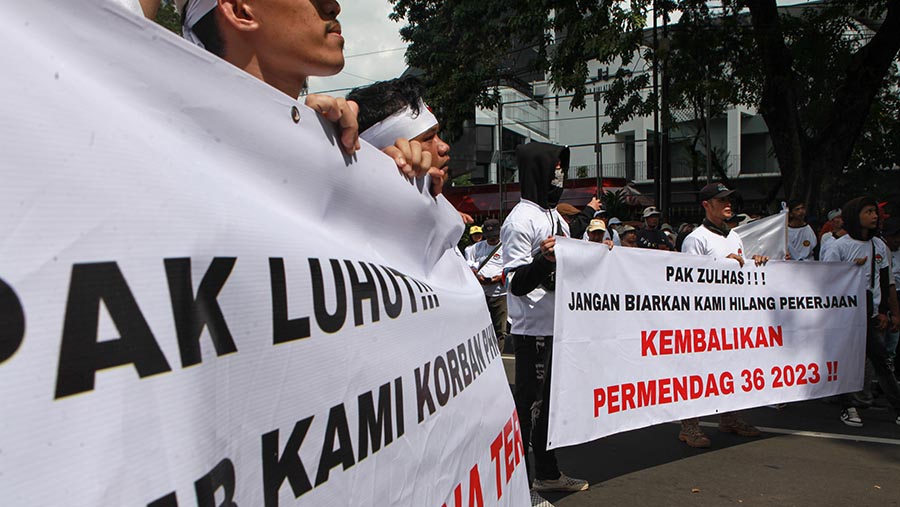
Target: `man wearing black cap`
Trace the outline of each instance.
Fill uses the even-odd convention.
[[[788,216],[788,252],[790,260],[801,261],[809,261],[814,260],[813,252],[817,244],[817,240],[816,235],[812,228],[806,221],[807,210],[804,202],[800,200],[790,200],[788,204],[789,215]]]
[[[509,292],[507,300],[512,326],[510,331],[516,358],[514,395],[524,444],[526,448],[526,461],[529,480],[533,478],[532,489],[532,505],[540,505],[543,501],[537,491],[579,491],[589,489],[586,481],[570,478],[559,471],[554,450],[547,450],[550,364],[554,320],[555,262],[555,236],[569,236],[568,224],[555,209],[562,195],[565,170],[568,166],[569,149],[562,146],[533,142],[517,147],[516,154],[521,183],[521,200],[512,210],[501,228],[504,266]],[[534,471],[530,466],[532,461],[527,449],[529,442],[533,447]]]
[[[682,252],[714,257],[721,259],[726,258],[736,260],[741,266],[745,265],[742,239],[727,223],[733,216],[731,200],[736,193],[721,183],[712,183],[702,188],[698,195],[698,200],[705,212],[705,218],[700,226],[686,237],[682,245]],[[747,423],[735,412],[721,414],[718,430],[747,437],[755,437],[760,435],[760,431],[755,427]],[[710,441],[700,428],[698,417],[681,421],[682,428],[679,434],[679,439],[691,447],[700,448],[709,447]],[[769,260],[766,256],[754,255],[753,260],[757,266],[764,264]]]
[[[473,272],[476,276],[484,291],[487,305],[490,312],[499,349],[502,353],[504,346],[508,314],[506,297],[507,291],[503,281],[503,272],[502,245],[500,239],[500,222],[494,218],[485,221],[482,227],[484,240],[474,244],[466,249],[466,259]]]

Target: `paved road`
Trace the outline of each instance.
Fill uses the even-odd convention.
[[[790,405],[781,410],[762,408],[746,411],[744,418],[765,430],[761,438],[751,439],[717,433],[715,417],[704,418],[701,423],[712,440],[712,447],[702,450],[692,449],[677,440],[678,424],[664,424],[616,435],[558,451],[560,466],[567,474],[588,480],[592,486],[589,491],[564,495],[547,495],[557,507],[607,506],[879,506],[900,506],[900,426],[894,424],[889,410],[861,410],[864,428],[849,428],[839,421],[839,406],[815,400]],[[504,359],[510,375],[513,360]]]

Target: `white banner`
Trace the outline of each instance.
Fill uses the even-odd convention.
[[[787,252],[788,230],[787,220],[788,216],[787,209],[782,212],[744,224],[734,229],[741,237],[744,247],[744,256],[748,259],[755,255],[762,255],[774,260],[783,260]]]
[[[400,176],[392,161],[367,145],[354,157],[343,156],[332,127],[298,102],[115,4],[90,0],[5,2],[8,25],[0,34],[4,47],[0,85],[0,360],[0,505],[145,506],[397,506],[525,505],[529,497],[518,421],[481,289],[455,247],[463,225],[446,200],[424,196]]]
[[[865,346],[865,304],[862,270],[849,263],[802,263],[775,261],[758,268],[748,261],[743,268],[733,259],[714,260],[702,256],[626,248],[607,249],[591,243],[560,239],[556,246],[557,278],[551,393],[549,448],[580,443],[615,433],[665,422],[771,404],[828,396],[861,389]]]

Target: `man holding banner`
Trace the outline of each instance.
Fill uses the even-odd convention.
[[[890,366],[890,357],[880,336],[888,329],[897,330],[898,320],[890,321],[888,315],[900,315],[895,287],[891,278],[889,253],[886,245],[882,240],[874,236],[878,226],[877,201],[868,197],[858,197],[845,203],[841,212],[847,234],[834,241],[822,261],[852,262],[865,271],[866,289],[867,324],[865,340],[866,346],[866,356],[870,361],[880,385],[895,412],[895,422],[900,425],[900,388]],[[842,406],[841,420],[848,426],[861,427],[863,423],[848,396],[841,396]]]
[[[682,246],[682,252],[713,257],[735,259],[742,267],[744,264],[744,248],[740,236],[730,228],[726,221],[734,215],[730,198],[737,192],[727,188],[723,183],[712,183],[702,188],[698,195],[698,199],[705,212],[705,218],[702,224],[687,237]],[[700,428],[698,418],[681,420],[681,429],[678,438],[690,447],[701,448],[709,447],[711,442]],[[745,422],[737,413],[729,412],[721,415],[719,426],[719,430],[747,437],[758,437],[761,433],[757,428]],[[757,266],[765,264],[769,258],[759,255],[753,255],[752,258]]]
[[[500,240],[501,225],[497,219],[487,219],[483,225],[483,234],[485,239],[466,248],[466,260],[478,280],[484,291],[487,306],[490,312],[499,349],[502,353],[504,349],[508,315],[507,296],[507,290],[502,280],[503,272],[502,244]]]
[[[580,491],[588,489],[589,485],[585,480],[570,478],[559,471],[554,450],[547,450],[551,348],[553,340],[555,284],[555,236],[569,237],[568,224],[555,209],[562,195],[565,170],[569,161],[569,148],[534,142],[517,147],[516,153],[521,181],[521,200],[512,210],[501,228],[501,240],[504,245],[503,257],[505,274],[508,282],[508,307],[512,325],[510,332],[513,340],[516,359],[514,396],[524,445],[533,444],[534,470],[528,465],[529,479],[532,484],[532,504],[539,505],[542,501],[535,491]],[[531,462],[526,451],[526,463]]]
[[[4,470],[0,504],[7,505],[308,505],[440,505],[462,495],[481,505],[524,505],[529,497],[514,407],[481,292],[454,246],[463,228],[456,213],[449,231],[436,200],[398,181],[396,167],[365,142],[351,158],[333,126],[295,96],[307,74],[336,71],[342,58],[335,22],[337,3],[305,0],[242,0],[213,2],[227,58],[246,57],[247,72],[104,0],[32,1],[8,5],[11,28],[0,33],[6,47],[30,47],[28,52],[6,52],[0,104],[6,157],[0,189],[4,245],[0,257],[0,314],[18,316],[4,331],[0,356],[0,398],[9,409],[0,422],[4,460],[18,465]],[[58,469],[49,483],[33,470],[50,470],[61,455],[72,465]],[[366,202],[367,213],[380,219],[362,223],[353,202]]]

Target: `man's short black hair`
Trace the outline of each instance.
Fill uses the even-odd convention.
[[[373,125],[387,118],[405,107],[410,106],[415,114],[419,114],[419,102],[422,98],[424,91],[424,85],[418,78],[411,76],[378,82],[367,86],[353,89],[346,98],[357,102],[359,106],[358,122],[361,133]]]
[[[791,199],[787,201],[788,211],[792,211],[797,207],[801,205],[805,205],[805,201],[800,199]]]

